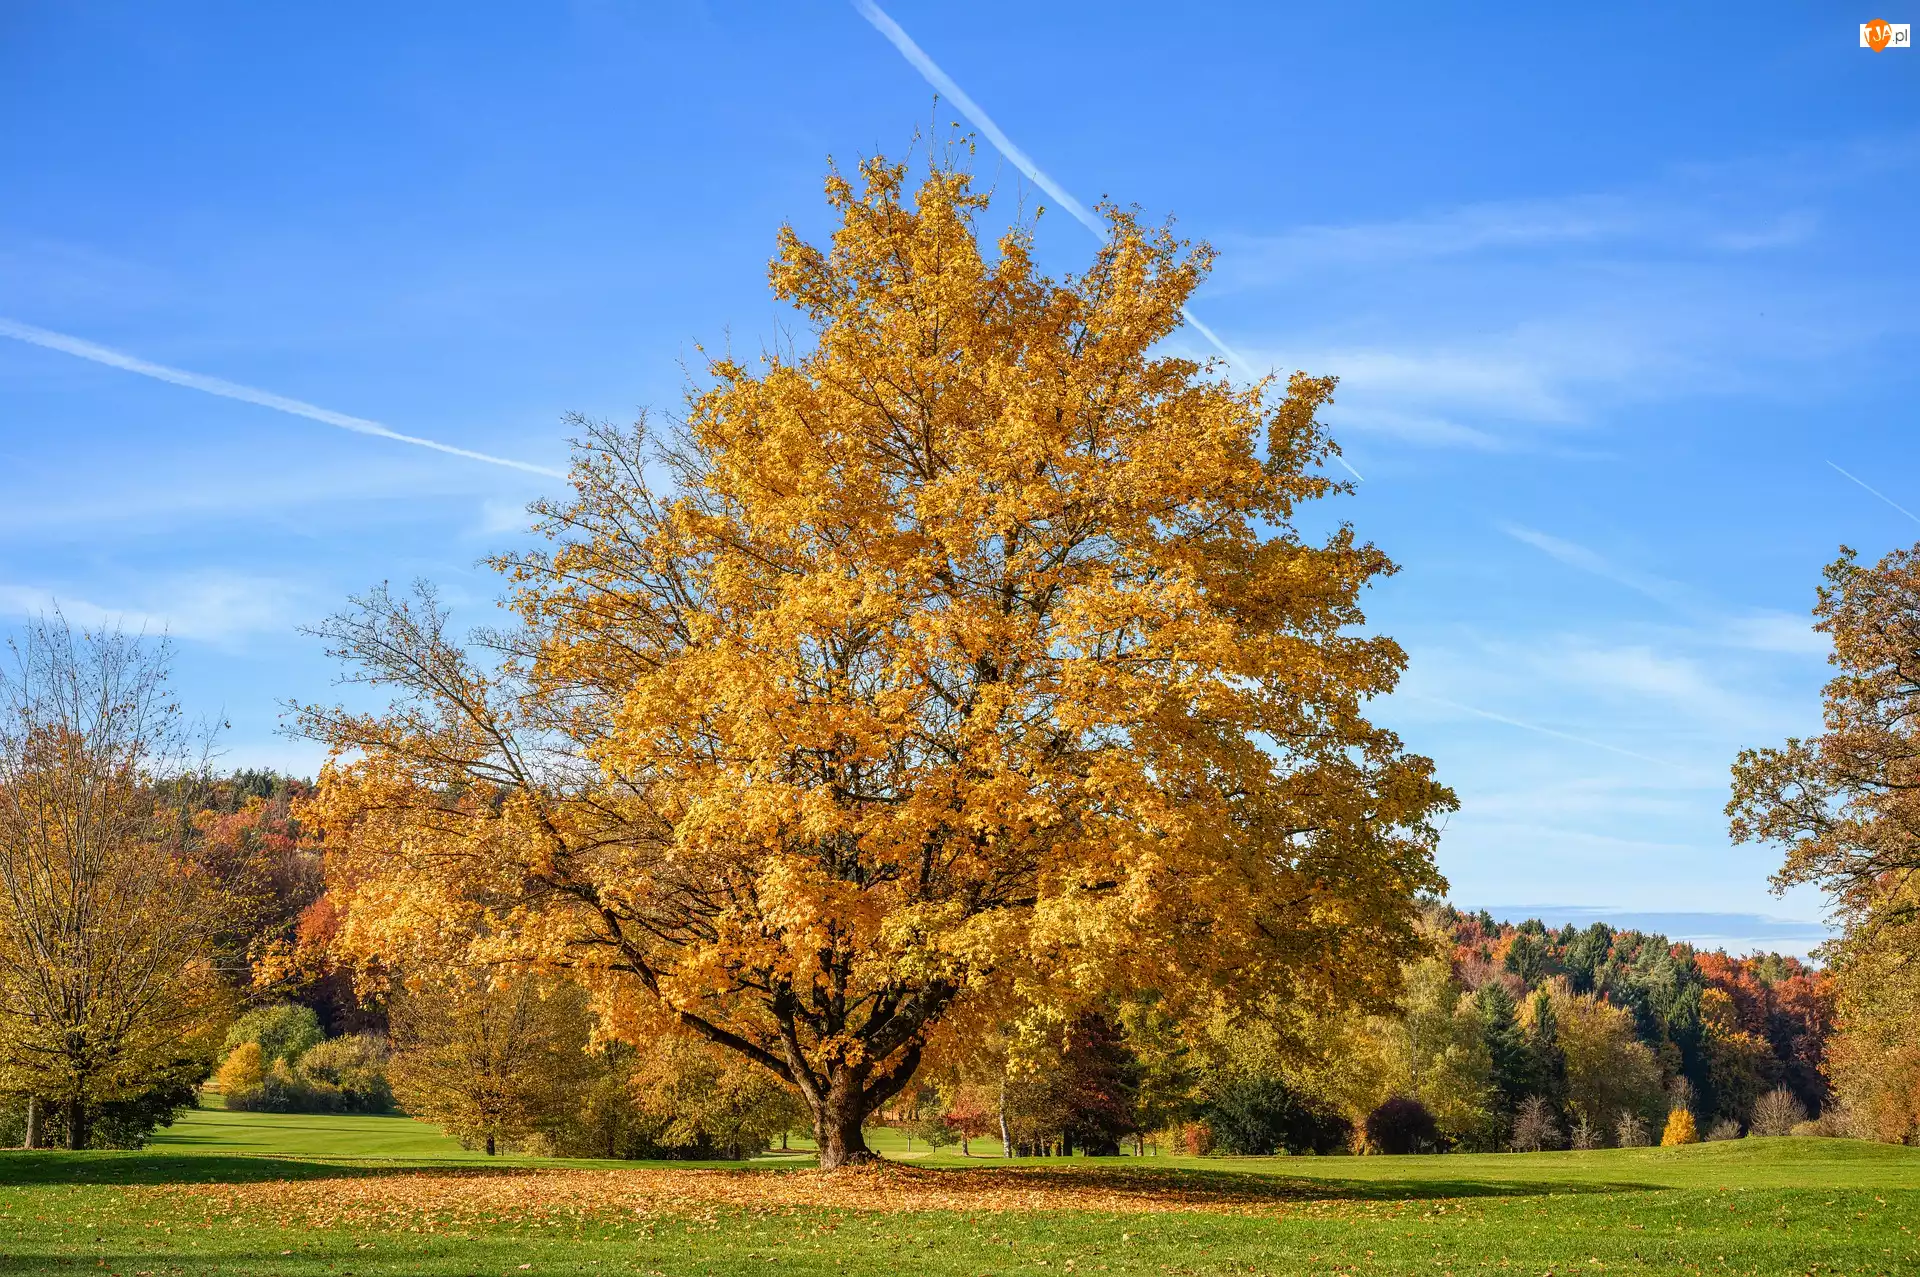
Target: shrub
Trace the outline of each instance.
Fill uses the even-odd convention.
[[[1583,1114],[1575,1125],[1570,1137],[1571,1147],[1576,1150],[1588,1151],[1603,1147],[1604,1141],[1601,1130],[1589,1122]]]
[[[248,1042],[258,1044],[265,1065],[279,1060],[291,1064],[324,1038],[317,1017],[311,1008],[295,1004],[285,1003],[256,1008],[237,1019],[226,1034],[225,1047],[229,1052]]]
[[[1200,1156],[1211,1152],[1214,1147],[1214,1134],[1209,1124],[1203,1121],[1189,1121],[1181,1124],[1172,1132],[1174,1136],[1173,1143],[1189,1156]]]
[[[1615,1129],[1616,1143],[1620,1148],[1634,1148],[1647,1146],[1650,1142],[1650,1133],[1646,1120],[1638,1114],[1630,1111],[1623,1111],[1618,1118]]]
[[[1805,1107],[1794,1093],[1786,1086],[1779,1086],[1759,1098],[1754,1107],[1750,1130],[1755,1136],[1783,1136],[1793,1134],[1796,1126],[1808,1120],[1808,1115]]]
[[[1815,1118],[1796,1124],[1791,1130],[1791,1134],[1798,1137],[1836,1138],[1851,1138],[1857,1134],[1846,1111],[1838,1107],[1830,1107]]]
[[[1741,1129],[1739,1123],[1732,1118],[1722,1117],[1716,1121],[1705,1136],[1706,1142],[1724,1142],[1741,1138]]]
[[[1217,1086],[1201,1112],[1212,1132],[1215,1151],[1239,1155],[1267,1156],[1281,1150],[1291,1153],[1329,1153],[1345,1145],[1352,1125],[1343,1117],[1305,1097],[1276,1077],[1240,1076]]]
[[[1511,1143],[1515,1152],[1534,1152],[1560,1148],[1563,1142],[1557,1118],[1550,1103],[1541,1096],[1530,1096],[1522,1101],[1516,1113]]]
[[[1418,1100],[1402,1095],[1385,1100],[1366,1117],[1365,1129],[1369,1142],[1382,1153],[1400,1155],[1437,1148],[1439,1136],[1436,1122],[1431,1112]]]
[[[249,1112],[295,1112],[316,1110],[306,1090],[284,1061],[275,1060],[265,1069],[255,1086],[242,1089],[223,1089],[225,1105],[230,1110]],[[238,1052],[253,1044],[242,1044]]]
[[[1661,1146],[1666,1147],[1692,1144],[1700,1141],[1693,1115],[1689,1109],[1678,1106],[1671,1110],[1661,1140]]]
[[[262,1049],[258,1042],[244,1041],[232,1049],[214,1076],[214,1084],[229,1100],[229,1106],[233,1107],[232,1098],[259,1091],[264,1084],[265,1070]]]
[[[235,1047],[217,1075],[229,1110],[265,1112],[334,1112],[375,1113],[392,1111],[393,1097],[386,1078],[387,1050],[384,1039],[365,1033],[327,1040],[311,1046],[297,1060],[272,1059],[262,1068],[265,1052],[257,1042],[246,1041]]]
[[[318,1104],[330,1111],[371,1113],[389,1111],[394,1105],[387,1077],[388,1049],[384,1039],[374,1034],[355,1034],[327,1040],[309,1048],[294,1064],[294,1075]]]

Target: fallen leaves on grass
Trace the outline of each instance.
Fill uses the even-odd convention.
[[[1050,1168],[943,1171],[889,1165],[855,1170],[737,1171],[654,1168],[624,1170],[530,1169],[419,1171],[240,1184],[174,1185],[159,1190],[177,1210],[195,1203],[210,1220],[244,1213],[277,1216],[282,1224],[313,1226],[379,1226],[424,1229],[474,1222],[533,1224],[556,1217],[580,1219],[618,1215],[679,1215],[726,1207],[783,1211],[814,1208],[860,1212],[1039,1212],[1043,1211],[1269,1213],[1289,1204],[1305,1204],[1324,1191],[1299,1181],[1238,1176]]]

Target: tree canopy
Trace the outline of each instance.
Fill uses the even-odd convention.
[[[1384,1007],[1417,940],[1415,895],[1438,889],[1434,818],[1454,805],[1429,764],[1364,716],[1365,701],[1393,689],[1405,656],[1389,638],[1362,633],[1361,591],[1393,565],[1345,526],[1309,539],[1295,514],[1341,488],[1320,471],[1334,445],[1316,418],[1334,382],[1305,376],[1238,389],[1170,342],[1212,256],[1111,207],[1107,237],[1084,272],[1056,282],[1039,271],[1029,225],[983,245],[978,224],[989,203],[960,163],[934,163],[910,196],[905,166],[875,160],[826,183],[837,226],[825,247],[784,228],[769,272],[774,293],[803,315],[811,343],[749,364],[721,355],[671,435],[585,424],[567,498],[535,506],[545,547],[500,559],[517,625],[460,642],[434,599],[373,591],[324,630],[362,677],[397,694],[385,713],[309,708],[304,726],[336,750],[317,797],[346,950],[394,965],[449,960],[564,965],[597,989],[610,1031],[638,1039],[669,1021],[762,1065],[804,1096],[829,1166],[864,1156],[859,1122],[904,1087],[937,1037],[1022,1003],[1071,1003],[1111,988]]]

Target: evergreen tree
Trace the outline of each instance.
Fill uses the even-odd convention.
[[[1701,1009],[1702,989],[1698,984],[1686,984],[1677,993],[1667,1011],[1664,1025],[1665,1035],[1677,1050],[1682,1073],[1702,1098],[1702,1112],[1713,1113],[1720,1100],[1713,1092],[1710,1065],[1710,1053]]]
[[[1504,960],[1504,969],[1517,976],[1530,987],[1536,984],[1549,973],[1547,946],[1540,923],[1534,922],[1523,926],[1514,937]]]
[[[1566,1059],[1558,1040],[1557,1016],[1547,990],[1536,990],[1530,999],[1526,1027],[1526,1038],[1531,1080],[1537,1094],[1548,1101],[1558,1113],[1564,1111],[1567,1095]]]
[[[1134,1107],[1141,1076],[1141,1065],[1113,1022],[1105,1016],[1091,1011],[1076,1018],[1061,1056],[1062,1088],[1065,1116],[1061,1137],[1064,1154],[1077,1150],[1096,1156],[1114,1156],[1120,1152],[1120,1140],[1139,1131]]]
[[[1603,922],[1596,921],[1567,945],[1564,962],[1574,991],[1579,993],[1594,992],[1598,975],[1612,950],[1614,935],[1613,929]]]
[[[1490,981],[1479,989],[1475,996],[1476,1009],[1482,1024],[1482,1033],[1492,1064],[1490,1079],[1496,1091],[1496,1104],[1503,1121],[1511,1117],[1525,1098],[1540,1091],[1539,1077],[1535,1059],[1518,1019],[1518,1007],[1511,993],[1500,981]]]

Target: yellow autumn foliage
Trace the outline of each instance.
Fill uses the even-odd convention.
[[[213,1080],[214,1087],[222,1094],[229,1096],[257,1091],[264,1085],[265,1065],[262,1049],[258,1042],[249,1041],[242,1043],[231,1051],[215,1073]]]
[[[546,548],[502,559],[519,628],[491,637],[504,664],[470,660],[434,600],[375,592],[328,628],[339,650],[400,697],[386,714],[309,709],[305,726],[337,750],[318,797],[346,954],[415,970],[447,959],[562,964],[597,991],[603,1030],[645,1044],[669,1022],[763,1065],[807,1100],[829,1166],[864,1156],[859,1122],[907,1084],[927,1051],[1027,1006],[1067,1007],[1108,990],[1153,987],[1178,996],[1385,1009],[1417,940],[1415,894],[1438,889],[1434,820],[1454,799],[1363,707],[1396,684],[1405,656],[1391,639],[1362,633],[1361,590],[1393,566],[1345,526],[1310,539],[1294,523],[1301,506],[1341,490],[1321,471],[1334,446],[1316,418],[1334,382],[1305,376],[1241,389],[1169,346],[1212,255],[1108,208],[1109,235],[1083,274],[1055,281],[1038,270],[1030,226],[982,244],[977,224],[988,203],[961,166],[936,164],[909,195],[905,167],[875,160],[826,184],[838,225],[825,247],[782,230],[770,282],[806,318],[810,344],[748,363],[716,356],[674,435],[585,424],[568,497],[536,506]]]
[[[232,1001],[214,961],[226,902],[181,857],[180,816],[165,800],[164,784],[186,768],[193,738],[169,692],[167,647],[116,631],[76,631],[57,613],[26,622],[0,675],[0,1092],[60,1106],[70,1149],[87,1148],[97,1106],[204,1079]]]
[[[1669,1147],[1693,1144],[1700,1142],[1695,1120],[1690,1110],[1683,1106],[1676,1106],[1670,1112],[1661,1137],[1661,1146]]]

